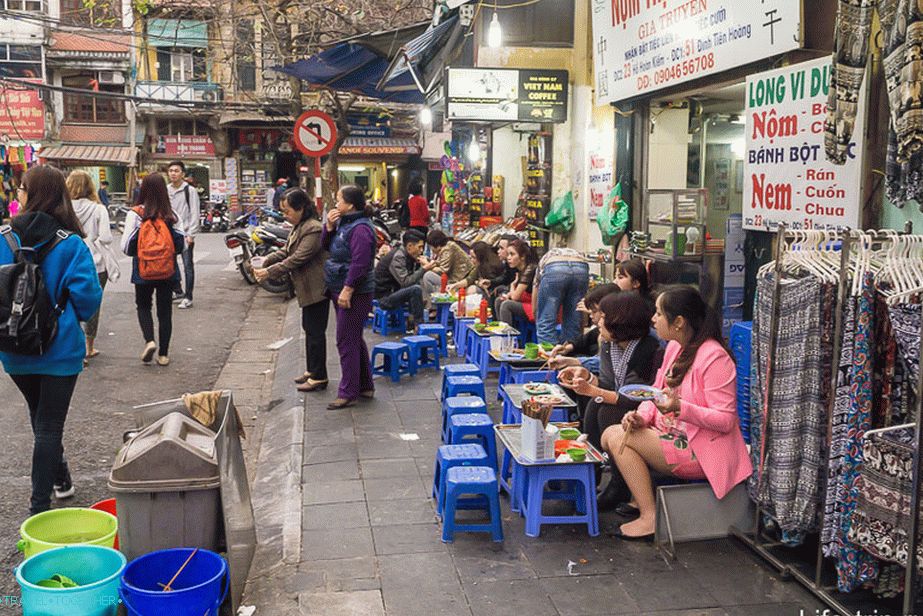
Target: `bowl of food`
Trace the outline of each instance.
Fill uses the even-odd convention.
[[[561,428],[559,434],[561,439],[570,440],[576,440],[581,434],[579,430],[574,428]]]
[[[587,453],[587,449],[577,448],[569,448],[565,450],[569,457],[575,462],[582,462],[586,460]]]
[[[552,343],[548,342],[543,342],[541,343],[540,344],[540,348],[544,351],[549,352],[553,350],[554,346]]]
[[[486,324],[480,323],[475,323],[473,326],[475,331],[479,333],[482,333],[486,331],[488,326]]]
[[[537,359],[539,352],[539,346],[534,343],[526,343],[524,351],[524,357],[527,359]]]
[[[535,382],[531,382],[526,384],[525,384],[523,388],[525,392],[530,395],[536,395],[545,394],[553,390],[551,388],[547,383]]]
[[[545,394],[543,395],[532,396],[534,401],[540,404],[556,406],[565,403],[565,398],[559,395],[553,394]]]
[[[651,386],[643,385],[625,385],[618,390],[619,395],[636,402],[653,401],[662,395],[662,390]]]
[[[578,448],[585,449],[584,445],[576,441],[565,439],[560,439],[556,441],[554,446],[555,450],[555,455],[559,455],[566,452],[569,449]]]

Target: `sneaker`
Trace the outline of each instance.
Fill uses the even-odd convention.
[[[156,360],[157,364],[161,366],[165,366],[169,365],[170,361],[169,357],[167,356],[159,355]]]
[[[184,299],[185,299],[185,297],[184,293],[180,292],[174,292],[172,296],[172,301],[174,302],[178,302]]]
[[[55,484],[53,488],[54,498],[61,500],[70,498],[75,495],[75,489],[69,478],[62,484]]]
[[[141,358],[142,362],[146,363],[150,363],[153,358],[154,354],[156,350],[156,346],[155,342],[151,341],[145,345]]]
[[[185,298],[178,304],[178,309],[187,309],[193,307],[193,301],[187,298]]]

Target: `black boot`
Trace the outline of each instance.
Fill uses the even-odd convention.
[[[630,498],[630,491],[619,472],[614,468],[612,475],[605,489],[597,498],[597,509],[601,512],[614,510],[620,503],[627,502]]]

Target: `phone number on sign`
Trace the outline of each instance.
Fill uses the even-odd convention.
[[[652,85],[657,85],[666,84],[670,82],[694,75],[701,72],[714,68],[715,64],[714,54],[710,51],[709,53],[674,64],[654,71],[652,81],[650,75],[643,75],[638,78],[638,89],[641,90],[648,88]]]

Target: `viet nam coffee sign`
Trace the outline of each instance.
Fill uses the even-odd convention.
[[[591,0],[597,101],[601,104],[621,101],[799,48],[801,44],[801,0]]]
[[[860,215],[863,139],[865,123],[865,85],[860,92],[856,126],[845,165],[835,165],[827,161],[824,150],[824,126],[830,75],[830,59],[823,58],[751,76],[746,80],[746,132],[743,189],[743,228],[755,230],[773,230],[782,222],[790,229],[858,228]]]
[[[446,84],[447,120],[494,121],[522,121],[559,123],[567,121],[568,71],[512,69],[473,68],[448,68]]]

